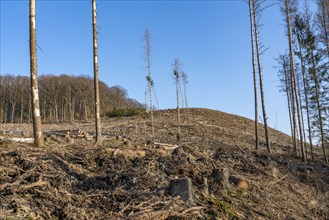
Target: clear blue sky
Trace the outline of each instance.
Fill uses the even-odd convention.
[[[143,32],[147,26],[152,34],[152,62],[151,71],[159,101],[160,108],[175,108],[175,86],[172,76],[172,65],[176,57],[184,63],[183,68],[188,75],[188,97],[190,106],[210,108],[247,117],[253,119],[254,115],[252,70],[251,61],[250,30],[247,3],[241,0],[211,1],[116,1],[97,0],[97,6],[99,33],[99,78],[110,86],[119,84],[128,90],[129,96],[143,103],[146,86],[146,64],[143,58]],[[77,75],[84,74],[93,75],[92,48],[91,1],[82,0],[68,1],[54,1],[37,0],[37,44],[42,50],[38,49],[38,74],[68,74]],[[287,49],[283,19],[277,5],[265,10],[262,17],[261,40],[268,49],[262,58],[264,73],[265,99],[270,126],[275,127],[277,114],[278,129],[290,134],[288,115],[285,96],[278,92],[278,81],[274,58]],[[1,49],[0,74],[29,75],[29,2],[25,0],[1,0]]]

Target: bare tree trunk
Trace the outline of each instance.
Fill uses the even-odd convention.
[[[301,90],[300,79],[297,73],[297,91],[300,102],[299,104],[300,112],[301,128],[300,128],[302,132],[303,140],[300,141],[303,141],[305,156],[307,160],[307,147],[305,131],[304,117],[303,112],[301,96]]]
[[[321,4],[322,15],[321,18],[323,24],[323,28],[326,48],[327,50],[327,55],[329,60],[329,35],[327,27],[329,26],[327,23],[327,22],[329,22],[328,16],[329,18],[329,13],[326,9],[326,7],[329,8],[329,6],[328,5],[324,5],[326,4],[324,3],[329,4],[329,1],[325,2],[325,0],[321,0],[320,4]]]
[[[254,36],[253,17],[253,0],[249,0],[249,7],[250,19],[251,37],[252,55],[253,76],[254,90],[254,98],[255,116],[255,147],[257,151],[259,147],[258,130],[258,102],[257,83],[256,70],[255,59],[255,55],[254,48],[255,50],[254,43]]]
[[[149,110],[147,102],[147,92],[146,90],[144,94],[145,96],[145,100],[146,112],[149,113]]]
[[[21,104],[20,115],[20,122],[22,125],[23,121],[24,107],[24,102],[25,101],[21,100]],[[1,120],[0,118],[0,122],[1,124]]]
[[[11,113],[12,111],[11,116],[11,122],[13,125],[14,121],[15,113],[15,109],[16,103],[12,104],[12,109]]]
[[[188,119],[188,125],[191,126],[191,120],[189,108],[188,104],[187,93],[186,86],[188,82],[187,80],[187,76],[185,72],[182,72],[182,76],[184,89],[184,93],[185,103],[187,111]]]
[[[153,81],[151,77],[151,69],[150,71],[151,63],[151,59],[150,61],[151,55],[151,37],[150,33],[148,29],[146,29],[144,35],[145,44],[146,54],[147,66],[148,74],[147,78],[149,90],[150,106],[149,105],[151,116],[151,132],[152,140],[154,137],[154,119],[153,112],[152,93]]]
[[[41,121],[39,103],[39,97],[37,71],[37,67],[36,44],[36,15],[35,0],[30,0],[30,25],[29,23],[30,29],[30,54],[31,88],[32,99],[33,119],[33,125],[34,143],[35,147],[42,147],[43,145],[43,137],[41,125]]]
[[[289,118],[291,131],[292,137],[292,144],[294,141],[293,130],[292,117],[291,100],[291,93],[289,87],[289,76],[287,67],[286,60],[283,60],[284,64],[282,65],[284,65],[284,69],[285,81],[286,91],[288,106]]]
[[[179,83],[178,74],[177,72],[176,83],[176,90],[177,106],[177,112],[178,128],[177,141],[180,141],[181,132],[180,129],[180,112],[179,97],[179,88],[178,90]]]
[[[101,134],[100,115],[100,103],[99,92],[98,73],[98,52],[97,35],[96,6],[96,0],[92,0],[92,13],[93,33],[93,54],[94,60],[94,83],[95,103],[95,116],[96,136],[96,145],[102,144],[101,143]]]
[[[59,124],[58,113],[58,106],[56,100],[55,103],[55,116],[56,124]]]
[[[299,106],[299,97],[297,92],[295,68],[292,41],[292,36],[290,18],[289,4],[289,0],[285,0],[285,11],[286,13],[287,31],[289,43],[290,66],[291,77],[292,89],[292,97],[293,109],[294,111],[294,106],[295,104],[293,98],[294,97],[295,97],[297,112],[298,123],[300,135],[300,143],[302,156],[302,160],[306,163],[305,148],[304,150],[303,139],[302,128],[301,124],[301,120],[300,116],[301,114]],[[296,126],[294,126],[294,131],[295,133]]]
[[[180,112],[179,95],[179,60],[177,59],[176,58],[175,63],[174,73],[176,85],[176,91],[177,107],[177,122],[178,126],[177,141],[179,142],[181,137],[180,122]]]
[[[264,125],[265,130],[266,144],[268,153],[270,153],[271,150],[270,145],[268,130],[267,118],[266,114],[264,92],[262,78],[262,71],[260,55],[258,39],[258,28],[256,16],[256,8],[254,4],[253,5],[253,16],[254,26],[256,50],[258,65],[258,69],[260,85],[261,98],[263,115]]]
[[[315,83],[316,100],[318,113],[320,130],[321,140],[321,144],[323,152],[324,159],[326,163],[328,163],[328,159],[326,153],[325,145],[325,141],[323,125],[323,121],[322,110],[319,97],[320,91],[320,86],[318,81],[316,64],[315,63],[315,57],[312,50],[312,59],[313,71],[314,85]]]
[[[304,60],[303,56],[304,57],[301,46],[301,40],[299,35],[297,32],[297,37],[299,48],[300,56],[300,60],[302,68],[302,77],[304,92],[305,105],[306,111],[307,121],[308,131],[309,141],[311,153],[311,157],[313,162],[314,162],[314,156],[312,140],[312,135],[310,117],[309,107],[308,94],[308,89],[309,91],[308,85],[306,81],[305,68]],[[305,139],[306,141],[306,137],[304,134]],[[306,149],[306,146],[305,147]]]

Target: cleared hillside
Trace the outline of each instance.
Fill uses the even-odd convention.
[[[321,155],[318,151],[316,164],[303,164],[299,158],[293,157],[290,145],[290,137],[280,132],[270,129],[270,136],[273,149],[271,156],[266,154],[262,126],[260,130],[262,146],[258,153],[254,149],[253,121],[242,117],[206,109],[190,109],[190,121],[187,117],[187,109],[182,109],[182,141],[176,144],[176,110],[155,111],[155,133],[154,144],[150,139],[150,122],[147,115],[102,120],[104,141],[101,147],[94,147],[91,140],[72,136],[62,137],[54,135],[47,138],[46,148],[38,149],[29,144],[10,141],[6,138],[16,136],[31,136],[31,126],[26,124],[2,124],[0,128],[2,135],[0,145],[1,150],[0,169],[0,218],[71,219],[218,219],[329,219],[329,167],[321,161]],[[168,196],[168,190],[171,180],[178,177],[191,177],[195,201],[186,203],[179,198]],[[92,135],[93,123],[73,124],[44,125],[44,130],[48,132],[78,129]],[[229,175],[247,182],[247,187],[240,190],[232,180],[223,186],[223,181],[215,174],[223,170],[227,171]]]

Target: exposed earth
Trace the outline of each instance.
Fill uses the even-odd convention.
[[[150,137],[150,120],[148,114],[119,118],[102,118],[103,144],[96,147],[92,138],[94,128],[93,123],[53,124],[43,124],[46,140],[44,148],[35,148],[31,143],[21,142],[10,138],[24,138],[19,141],[28,141],[32,136],[32,126],[28,124],[0,124],[0,131],[0,219],[190,219],[329,219],[329,166],[323,162],[320,149],[315,150],[316,161],[305,164],[293,154],[290,136],[270,128],[270,135],[272,151],[268,156],[265,146],[263,126],[260,126],[261,146],[257,152],[254,148],[254,121],[242,117],[206,109],[190,109],[188,118],[187,109],[182,109],[181,141],[177,144],[177,116],[175,110],[163,110],[155,112],[155,135],[153,141]],[[170,182],[177,178],[191,178],[193,197],[185,203],[179,196],[171,196],[169,190]]]

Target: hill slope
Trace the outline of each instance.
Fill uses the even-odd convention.
[[[28,144],[11,142],[3,138],[0,144],[1,151],[0,168],[0,218],[8,217],[17,218],[29,217],[40,219],[116,219],[120,218],[141,219],[166,219],[172,217],[183,219],[199,218],[212,219],[329,219],[329,167],[319,160],[314,164],[303,164],[301,160],[290,155],[289,136],[277,131],[270,129],[270,135],[273,151],[271,155],[267,155],[264,146],[257,153],[253,148],[253,121],[242,117],[206,109],[190,109],[190,121],[187,117],[187,110],[182,110],[182,141],[176,144],[176,110],[155,111],[155,143],[149,140],[150,124],[148,115],[109,119],[104,119],[102,123],[104,140],[102,146],[94,147],[91,141],[68,135],[64,138],[54,135],[47,138],[47,146],[43,149],[37,149]],[[191,177],[195,201],[186,204],[179,198],[168,196],[169,181],[177,177]],[[1,129],[5,136],[19,136],[20,130],[24,130],[25,135],[29,136],[31,127],[25,124],[1,125]],[[88,132],[93,132],[93,124],[77,124],[43,125],[46,131],[69,129],[79,129]],[[247,181],[247,186],[240,190],[231,178]],[[230,181],[224,181],[215,174],[230,174]],[[259,133],[263,135],[263,127]]]

